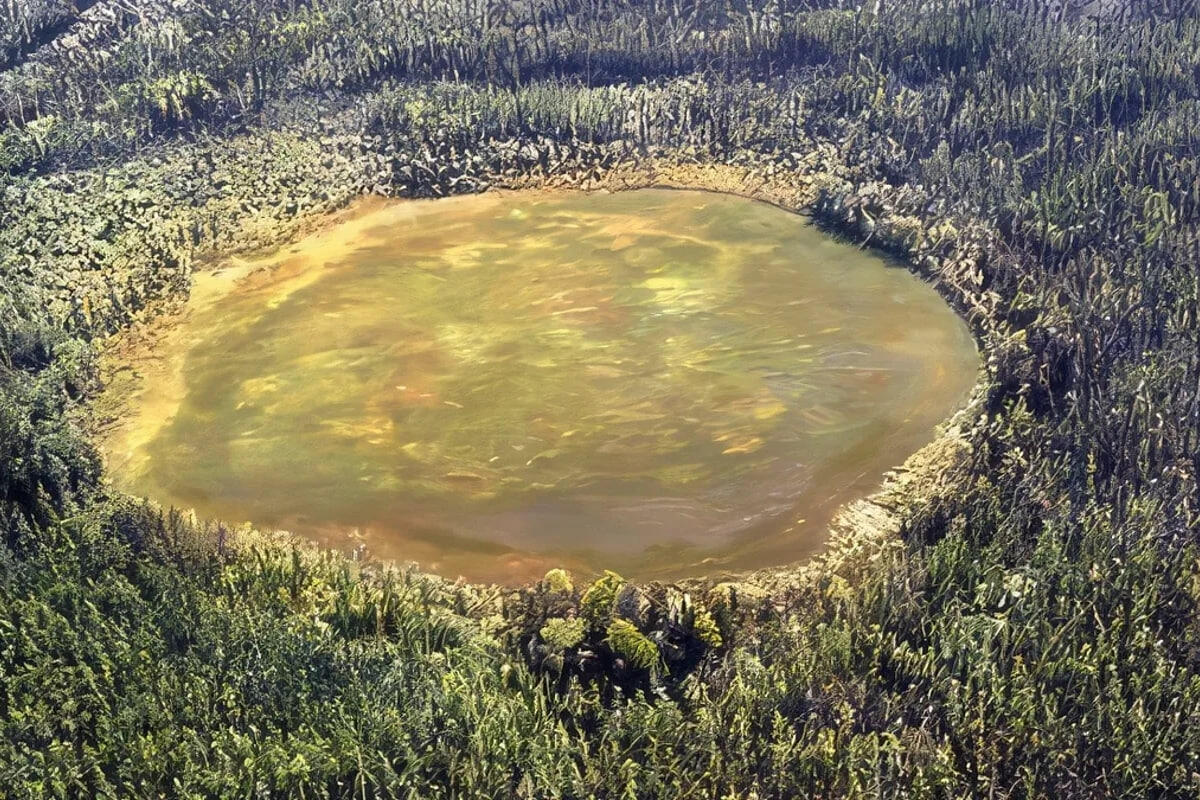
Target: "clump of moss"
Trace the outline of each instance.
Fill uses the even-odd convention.
[[[590,586],[584,594],[581,603],[581,612],[585,620],[602,629],[612,617],[615,604],[619,593],[626,582],[621,576],[611,570],[606,572]]]
[[[714,649],[722,646],[723,640],[718,624],[712,614],[703,606],[695,605],[692,627],[692,632],[695,637],[709,647]]]
[[[618,617],[609,622],[606,632],[606,641],[613,651],[624,658],[635,667],[646,670],[653,670],[658,666],[660,659],[658,647],[629,621]]]
[[[541,639],[551,648],[561,651],[575,647],[583,641],[587,628],[586,622],[581,618],[568,619],[556,617],[548,620],[539,632]]]
[[[555,568],[548,571],[543,578],[543,584],[547,592],[558,594],[571,594],[574,590],[574,586],[569,573],[561,568]]]

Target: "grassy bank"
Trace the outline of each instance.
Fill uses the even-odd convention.
[[[19,796],[734,796],[1194,796],[1200,788],[1200,557],[1196,540],[1200,461],[1200,335],[1197,280],[1200,23],[1186,6],[1147,16],[1076,18],[1033,4],[895,2],[853,12],[822,3],[484,5],[214,0],[189,7],[37,4],[0,12],[0,316],[0,517],[0,785]],[[207,255],[270,245],[364,193],[427,197],[499,186],[596,186],[690,181],[804,208],[845,235],[904,254],[974,326],[987,362],[983,387],[937,469],[917,470],[895,512],[899,537],[843,538],[816,564],[732,584],[632,587],[614,577],[584,586],[559,573],[524,591],[500,592],[355,562],[149,508],[109,490],[85,430],[96,381],[94,343],[178,299]]]

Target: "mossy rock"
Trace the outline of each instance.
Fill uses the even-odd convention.
[[[565,570],[558,568],[548,570],[543,579],[543,587],[548,592],[558,594],[570,594],[574,592],[574,586],[569,573]]]
[[[618,617],[609,622],[606,632],[606,640],[613,652],[627,660],[632,666],[645,670],[655,670],[661,662],[658,646],[643,634],[633,623]]]
[[[586,590],[581,601],[581,612],[585,620],[599,628],[604,628],[612,617],[618,595],[625,583],[624,579],[616,573],[611,571],[606,572]]]
[[[540,630],[539,635],[546,645],[558,651],[568,650],[577,646],[584,640],[587,629],[587,624],[583,619],[577,618],[569,619],[556,617],[548,620]]]

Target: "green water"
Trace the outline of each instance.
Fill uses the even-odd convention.
[[[354,221],[352,228],[306,239],[281,255],[273,268],[187,315],[175,335],[176,400],[142,414],[153,426],[122,472],[127,488],[225,519],[286,528],[338,547],[364,545],[377,556],[417,561],[430,570],[484,580],[521,581],[559,564],[586,571],[609,567],[636,577],[668,577],[781,563],[812,553],[838,504],[871,491],[885,471],[931,438],[933,427],[961,404],[975,379],[979,358],[966,328],[929,286],[873,254],[830,239],[796,216],[768,205],[724,195],[648,190],[616,194],[509,194],[388,205]]]

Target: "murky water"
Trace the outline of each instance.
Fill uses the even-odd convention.
[[[193,304],[182,323],[155,347],[164,368],[150,371],[125,432],[111,443],[115,470],[128,489],[209,515],[290,529],[336,546],[364,545],[377,556],[417,561],[430,570],[482,580],[523,581],[559,564],[586,571],[608,567],[636,577],[669,577],[786,562],[813,552],[838,504],[870,492],[883,474],[932,437],[932,428],[963,401],[978,370],[978,354],[964,325],[928,286],[873,254],[833,240],[790,213],[745,199],[705,193],[649,190],[614,194],[548,193],[493,195],[383,206],[279,253],[265,270]]]

